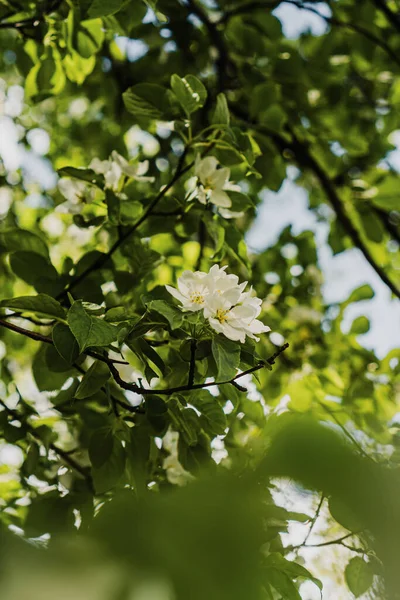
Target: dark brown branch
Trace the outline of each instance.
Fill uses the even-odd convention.
[[[273,365],[277,357],[285,351],[290,346],[286,342],[282,347],[277,350],[274,354],[265,361],[261,362],[245,371],[241,372],[231,379],[223,381],[179,386],[174,388],[156,389],[148,389],[140,387],[136,384],[127,382],[121,378],[117,368],[113,365],[109,365],[110,370],[115,380],[121,388],[143,395],[153,394],[164,395],[171,395],[178,392],[190,391],[192,390],[235,383],[239,379],[246,375],[251,374],[263,368],[265,368],[266,364]],[[240,387],[241,391],[246,391],[241,385]]]
[[[31,331],[20,327],[12,323],[0,319],[0,326],[25,336],[36,341],[53,345],[53,340],[49,337],[36,332]],[[106,363],[107,365],[113,364],[117,364],[128,365],[128,362],[110,358],[94,351],[85,351],[84,354],[91,357]]]

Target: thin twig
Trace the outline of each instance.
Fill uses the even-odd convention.
[[[303,542],[303,546],[305,546],[311,534],[317,520],[320,514],[321,509],[324,501],[325,500],[325,496],[326,495],[322,494],[319,502],[314,516],[311,520],[311,523],[309,529],[305,538]]]

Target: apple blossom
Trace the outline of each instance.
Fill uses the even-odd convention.
[[[230,173],[230,169],[226,167],[219,167],[219,161],[213,156],[201,158],[198,154],[195,161],[195,177],[190,180],[189,187],[195,186],[188,199],[196,198],[201,203],[205,205],[210,202],[216,206],[220,214],[225,218],[236,218],[242,216],[244,212],[234,212],[229,210],[232,205],[232,201],[226,190],[236,191],[240,191],[240,187],[229,181]]]

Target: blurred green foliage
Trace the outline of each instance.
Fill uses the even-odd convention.
[[[244,243],[265,190],[278,191],[290,172],[309,195],[310,211],[329,228],[328,243],[334,255],[356,246],[394,296],[400,297],[398,175],[389,159],[400,124],[400,24],[398,3],[393,0],[339,0],[325,4],[301,1],[109,0],[1,0],[0,5],[0,127],[2,131],[0,173],[0,457],[14,457],[0,466],[1,595],[5,600],[46,598],[164,600],[193,598],[295,600],[303,597],[300,585],[307,580],[320,589],[322,583],[303,566],[301,556],[326,498],[330,510],[327,544],[335,542],[329,531],[342,531],[337,543],[353,553],[342,574],[352,595],[397,599],[400,521],[397,504],[400,435],[398,421],[400,349],[379,358],[360,343],[371,325],[365,316],[356,317],[346,334],[342,325],[349,305],[370,301],[376,292],[367,284],[355,289],[347,300],[330,306],[324,301],[315,234],[283,229],[275,246],[255,254]],[[207,271],[216,262],[251,283],[263,302],[261,318],[275,333],[241,344],[210,332],[198,334],[196,313],[182,313],[166,290],[185,269]],[[216,157],[240,188],[227,191],[237,218],[225,219],[222,212],[187,197],[197,155]],[[285,36],[274,9],[289,4],[320,16],[328,30],[320,36],[305,31],[296,41]],[[275,491],[282,476],[323,495],[315,515],[280,507]],[[128,171],[111,183],[90,161],[108,160],[114,151],[126,158]],[[281,538],[296,521],[309,531],[302,544],[285,547]],[[15,540],[9,528],[28,541]]]

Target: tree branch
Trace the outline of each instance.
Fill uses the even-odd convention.
[[[277,357],[285,351],[290,346],[286,342],[282,347],[277,350],[273,355],[266,360],[238,374],[230,380],[189,385],[178,386],[173,388],[155,389],[148,389],[140,387],[136,384],[127,382],[121,378],[117,368],[113,365],[108,365],[115,381],[119,384],[121,388],[143,395],[154,394],[168,396],[178,392],[189,391],[197,389],[201,389],[209,387],[230,384],[235,384],[236,381],[246,375],[251,374],[265,367],[266,364],[273,365]],[[246,391],[244,387],[235,385],[242,391]]]
[[[273,140],[279,144],[280,148],[290,148],[294,153],[296,161],[299,165],[307,167],[316,175],[326,195],[336,214],[337,218],[352,241],[354,245],[359,249],[383,282],[387,285],[394,295],[400,298],[400,291],[387,275],[384,270],[377,262],[362,238],[358,230],[347,213],[337,192],[334,184],[328,175],[317,160],[311,153],[307,144],[298,140],[293,131],[290,130],[293,141],[289,143],[283,138],[276,135],[272,135]]]

